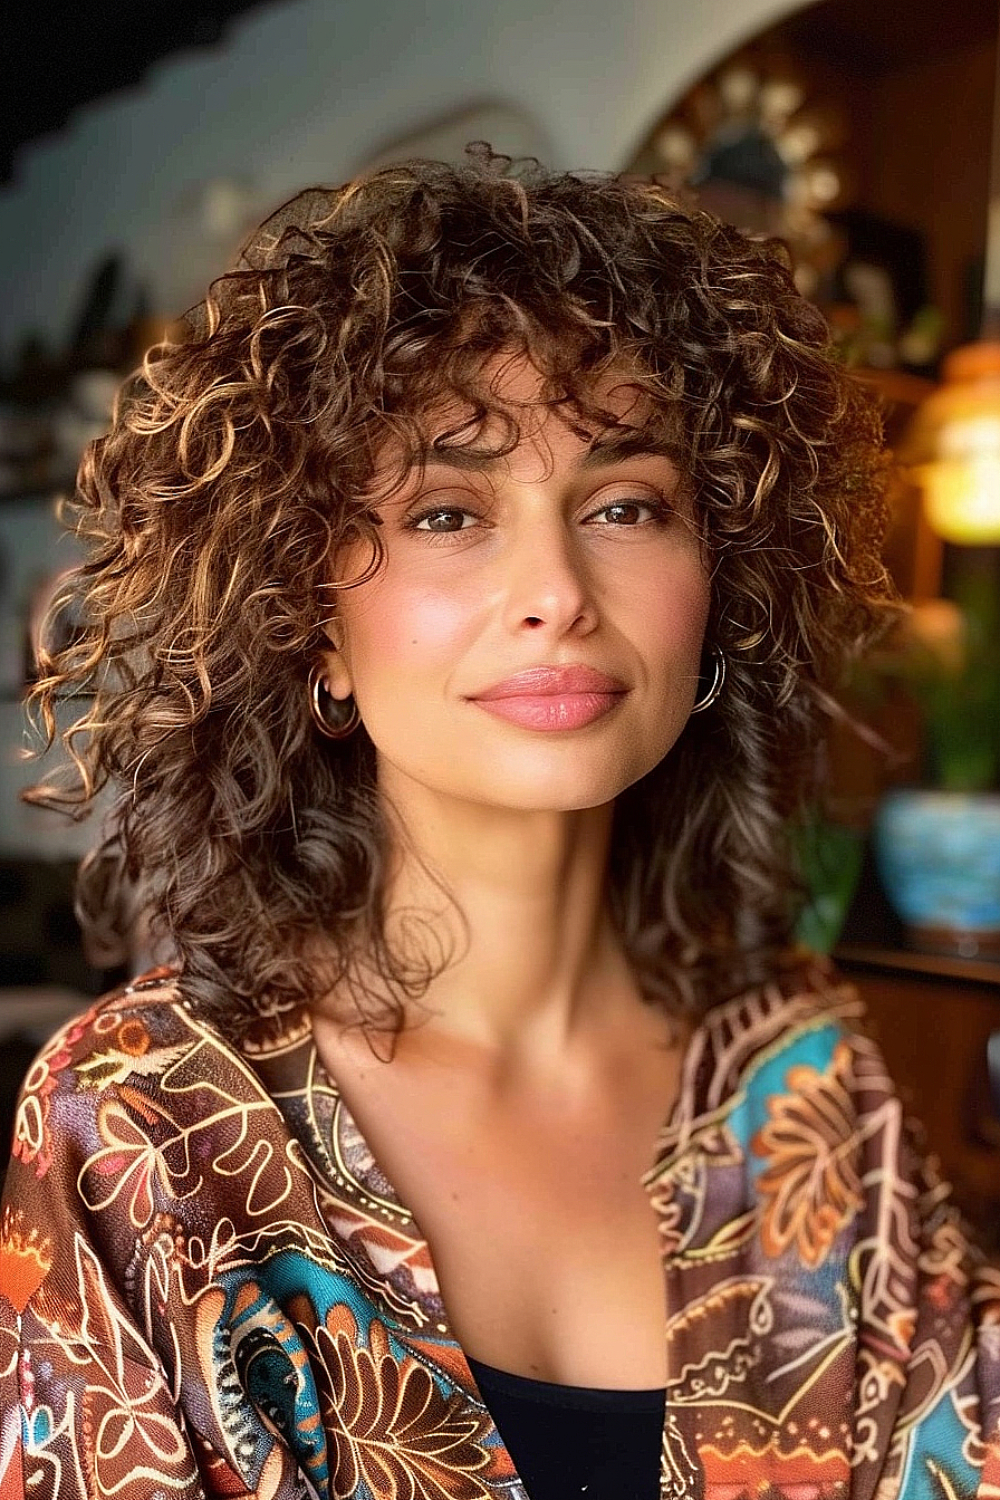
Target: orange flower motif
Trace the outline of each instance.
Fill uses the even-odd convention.
[[[35,1228],[25,1231],[23,1210],[13,1210],[9,1204],[4,1210],[2,1225],[0,1229],[0,1290],[7,1297],[18,1313],[22,1314],[50,1270],[52,1263],[52,1248],[50,1239],[40,1236]]]
[[[143,1022],[138,1017],[130,1017],[123,1022],[118,1029],[116,1037],[117,1046],[124,1054],[134,1057],[142,1056],[149,1050],[150,1044],[149,1034]]]
[[[788,1093],[768,1099],[769,1120],[755,1135],[750,1145],[756,1155],[766,1157],[769,1163],[757,1178],[756,1187],[763,1201],[761,1239],[766,1255],[780,1256],[794,1242],[802,1262],[813,1269],[825,1260],[838,1233],[863,1206],[863,1196],[856,1166],[856,1122],[847,1082],[851,1068],[851,1050],[845,1042],[838,1042],[828,1068],[822,1071],[805,1064],[790,1067],[786,1079]]]

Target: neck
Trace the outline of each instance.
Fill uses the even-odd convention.
[[[450,956],[447,966],[433,979],[417,1008],[435,1030],[491,1050],[563,1050],[593,1015],[608,1016],[610,995],[634,999],[636,988],[606,909],[605,882],[614,804],[570,811],[509,809],[446,799],[411,782],[398,786],[391,775],[380,779],[392,850],[385,905],[389,942],[417,942],[419,954]]]

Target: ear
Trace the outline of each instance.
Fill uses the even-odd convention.
[[[343,650],[344,636],[342,622],[334,619],[324,626],[324,632],[330,642],[330,648],[320,654],[323,667],[323,673],[327,689],[332,697],[343,700],[353,692],[353,679]]]

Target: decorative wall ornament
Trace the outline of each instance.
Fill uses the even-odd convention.
[[[654,176],[675,190],[694,192],[700,205],[743,230],[776,236],[786,241],[792,255],[796,283],[805,295],[814,295],[824,275],[835,268],[844,252],[840,234],[824,215],[848,198],[847,170],[836,154],[845,133],[845,125],[835,106],[811,99],[805,75],[790,62],[762,59],[750,53],[734,55],[696,85],[658,122],[625,170]]]

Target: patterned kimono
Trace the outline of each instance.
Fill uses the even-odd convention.
[[[179,1500],[184,1497],[524,1500],[526,1495],[449,1325],[426,1241],[373,1158],[316,1052],[307,1011],[261,1012],[238,1043],[184,998],[182,982],[162,970],[99,1001],[45,1046],[24,1084],[5,1196],[0,1244],[0,1500]],[[645,1183],[660,1229],[666,1289],[668,1377],[661,1471],[662,1499],[878,1500],[1000,1496],[1000,1275],[978,1262],[946,1197],[911,1147],[877,1049],[860,1028],[862,1007],[851,989],[821,980],[807,993],[755,992],[716,1008],[697,1029],[687,1054],[681,1090]]]

